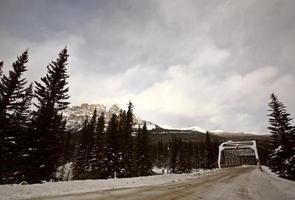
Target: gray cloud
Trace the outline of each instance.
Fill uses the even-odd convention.
[[[45,66],[54,59],[61,48],[68,44],[70,55],[69,65],[71,98],[73,104],[84,102],[103,103],[107,104],[118,103],[124,106],[129,99],[133,100],[136,106],[135,111],[143,118],[160,123],[175,126],[192,126],[197,125],[210,130],[217,129],[251,131],[261,133],[266,131],[267,121],[267,104],[269,94],[274,91],[288,107],[289,112],[295,114],[295,107],[293,89],[295,82],[294,56],[295,48],[294,36],[295,32],[294,15],[295,2],[286,0],[212,1],[179,0],[173,1],[137,1],[133,0],[125,1],[114,0],[102,1],[12,1],[0,1],[0,59],[5,61],[6,67],[26,48],[30,48],[30,59],[28,76],[30,80],[38,80],[46,71]]]

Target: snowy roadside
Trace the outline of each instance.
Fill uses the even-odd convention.
[[[220,171],[219,169],[215,169],[211,170],[200,170],[192,173],[184,174],[168,174],[149,176],[144,177],[124,178],[118,179],[96,180],[83,180],[79,181],[57,182],[50,182],[42,184],[22,185],[0,185],[0,199],[7,200],[15,200],[33,198],[48,196],[52,196],[70,194],[79,193],[94,192],[96,191],[113,189],[135,187],[158,185],[168,183],[172,183],[192,179],[201,178],[201,177],[214,175]]]
[[[279,177],[278,176],[276,173],[272,172],[270,168],[266,166],[262,165],[261,167],[263,171],[267,173],[268,174],[275,176]]]

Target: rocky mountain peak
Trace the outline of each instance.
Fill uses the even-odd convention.
[[[101,104],[93,104],[83,103],[79,106],[71,106],[67,108],[64,112],[64,115],[67,120],[66,128],[69,130],[79,130],[82,126],[87,117],[91,119],[94,110],[97,109],[97,113],[99,117],[102,113],[105,115],[106,124],[109,121],[113,114],[119,115],[121,109],[118,104],[116,104],[112,105],[108,110],[105,105]],[[142,123],[140,119],[134,115],[133,117],[134,119],[134,123],[136,124],[140,124]]]

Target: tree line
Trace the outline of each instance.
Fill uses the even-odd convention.
[[[132,111],[133,106],[131,102],[129,103],[127,112],[122,110],[120,111],[119,115],[113,114],[106,128],[105,127],[105,120],[104,113],[100,113],[99,117],[95,108],[94,112],[90,120],[86,119],[82,128],[80,138],[74,154],[74,179],[85,179],[89,178],[94,179],[102,178],[144,176],[153,174],[152,173],[153,162],[152,164],[151,146],[145,121],[143,126],[136,129],[134,129],[133,110]]]
[[[75,148],[75,152],[72,160],[74,164],[73,174],[73,179],[89,179],[123,177],[145,176],[155,174],[152,170],[154,166],[169,173],[188,173],[195,169],[203,168],[204,169],[211,169],[217,167],[218,148],[220,142],[216,140],[212,141],[209,133],[207,131],[205,141],[197,142],[184,142],[180,137],[172,136],[168,143],[161,142],[161,140],[154,144],[152,142],[145,122],[142,128],[132,128],[132,105],[130,102],[127,112],[121,110],[118,116],[114,114],[110,120],[106,128],[104,128],[104,113],[101,113],[98,117],[95,109],[90,120],[86,119],[82,128],[78,144]]]
[[[166,143],[161,140],[156,143],[153,147],[153,151],[154,165],[159,168],[165,169],[169,169],[170,173],[188,173],[195,169],[211,169],[217,167],[218,148],[221,142],[215,139],[212,141],[210,134],[207,131],[205,140],[198,142],[184,141],[179,137],[173,135],[168,143]]]

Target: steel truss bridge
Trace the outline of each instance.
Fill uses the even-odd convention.
[[[224,142],[219,146],[218,163],[219,168],[226,167],[230,167],[244,165],[256,165],[260,167],[260,163],[257,149],[256,142],[255,140],[249,141],[233,141],[229,140],[231,141]]]

